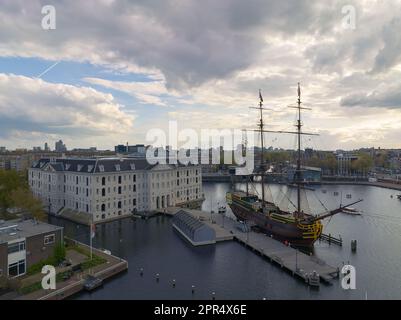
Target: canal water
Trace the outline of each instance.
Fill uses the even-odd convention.
[[[148,220],[127,218],[97,226],[94,247],[109,249],[114,254],[127,260],[129,264],[129,271],[105,283],[104,287],[92,293],[80,293],[72,298],[77,299],[211,299],[213,291],[217,299],[395,299],[401,299],[401,202],[395,198],[396,191],[368,186],[319,186],[313,191],[306,191],[310,208],[316,213],[335,208],[340,202],[345,203],[364,198],[363,202],[354,206],[362,210],[362,216],[354,216],[339,214],[325,221],[324,233],[343,238],[343,247],[316,242],[313,254],[332,265],[341,267],[344,263],[353,265],[356,269],[356,290],[342,290],[340,280],[335,280],[332,286],[321,285],[319,290],[309,289],[306,285],[234,241],[196,248],[188,244],[171,226],[170,218],[162,216],[155,217]],[[216,212],[218,205],[225,205],[225,194],[230,188],[229,184],[221,183],[204,183],[205,199],[202,209],[210,211],[211,206]],[[86,243],[89,243],[89,228],[62,220],[54,219],[53,222],[65,226],[65,235]],[[272,185],[270,190],[274,199],[281,200],[286,192],[287,186]],[[350,242],[354,239],[358,242],[357,252],[351,252]],[[293,202],[295,194],[295,190],[288,198]],[[196,293],[190,292],[194,284]],[[352,199],[346,199],[347,194],[351,195]],[[228,208],[227,216],[232,214]],[[175,279],[176,286],[171,285]],[[237,188],[245,188],[242,184]],[[145,271],[140,274],[141,267]],[[155,280],[159,273],[159,281]]]

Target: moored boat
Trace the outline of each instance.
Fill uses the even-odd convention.
[[[301,91],[298,83],[298,97],[297,104],[298,118],[296,126],[297,132],[275,131],[278,133],[284,133],[297,134],[298,138],[298,150],[297,164],[294,183],[297,189],[297,201],[294,212],[289,212],[281,209],[275,203],[265,200],[265,188],[264,177],[265,173],[263,133],[272,131],[265,130],[263,119],[263,100],[260,90],[259,95],[260,100],[258,109],[260,112],[260,120],[259,129],[254,131],[260,132],[261,146],[261,168],[260,172],[261,180],[261,191],[262,195],[261,199],[256,195],[250,194],[247,186],[247,192],[241,191],[236,191],[228,192],[226,196],[227,202],[235,216],[240,221],[251,221],[264,232],[278,240],[298,246],[302,246],[311,247],[320,236],[323,230],[323,226],[321,220],[332,216],[341,212],[348,207],[361,201],[359,200],[345,206],[340,205],[340,207],[334,210],[328,211],[320,215],[314,215],[304,212],[301,208],[301,189],[305,190],[302,177],[301,162],[301,135],[315,135],[308,133],[301,132],[302,125],[301,120],[301,110],[307,108],[301,107]]]

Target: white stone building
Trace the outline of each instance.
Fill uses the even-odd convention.
[[[44,204],[52,214],[60,214],[66,210],[89,215],[95,223],[129,215],[136,212],[149,212],[161,210],[169,206],[186,205],[193,203],[200,203],[203,199],[201,169],[200,165],[189,165],[149,164],[146,159],[126,158],[97,158],[90,159],[68,158],[60,158],[58,159],[42,159],[33,164],[29,171],[29,185],[34,195],[42,200]]]

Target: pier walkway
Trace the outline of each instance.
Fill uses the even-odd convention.
[[[220,214],[207,212],[199,210],[194,210],[184,209],[189,213],[213,227],[216,231],[216,236],[219,235],[219,241],[230,240],[234,239],[261,256],[271,261],[295,276],[299,277],[308,283],[311,275],[314,272],[318,273],[322,281],[328,283],[339,276],[339,269],[329,265],[322,260],[314,256],[309,255],[291,247],[285,245],[281,242],[274,239],[262,233],[258,233],[253,231],[243,232],[237,228],[238,222],[232,218],[226,217]],[[173,215],[182,208],[171,207],[166,209],[165,214]]]

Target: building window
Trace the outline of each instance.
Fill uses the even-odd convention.
[[[118,201],[118,207],[120,210],[122,206],[121,201]]]
[[[10,244],[8,246],[8,254],[10,254],[21,251],[25,250],[25,241],[21,241],[16,243]]]
[[[13,263],[8,266],[8,273],[9,277],[16,277],[25,274],[25,259],[17,262]]]
[[[106,178],[104,177],[102,177],[102,185],[104,186],[106,183]]]
[[[133,182],[136,182],[136,175],[134,173],[133,178]]]
[[[136,192],[136,185],[133,185],[133,191]]]
[[[106,208],[105,204],[102,204],[101,207],[101,211],[104,212]]]
[[[120,185],[122,181],[121,176],[118,176],[118,182]]]
[[[104,188],[102,188],[102,196],[104,197],[106,194],[106,189]]]
[[[118,189],[118,194],[121,194],[121,186],[119,186]]]
[[[136,206],[136,199],[133,199],[133,205]]]
[[[55,234],[49,234],[51,235],[46,235],[44,238],[44,245],[49,245],[54,243],[55,241]]]

